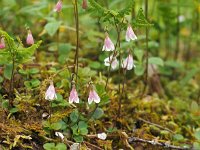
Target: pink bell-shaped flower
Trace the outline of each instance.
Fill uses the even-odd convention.
[[[26,40],[27,45],[33,45],[34,44],[34,40],[31,32],[29,29],[28,34]]]
[[[115,47],[113,43],[109,37],[108,33],[106,33],[106,38],[105,38],[103,47],[102,51],[112,51],[116,48]]]
[[[54,85],[53,86],[53,82],[51,82],[50,85],[47,90],[45,94],[45,99],[48,100],[52,101],[53,100],[57,99],[57,97]]]
[[[72,88],[71,93],[70,91],[69,102],[70,104],[74,102],[77,103],[79,103],[79,99],[78,94],[76,90],[75,85],[73,85]]]
[[[113,59],[113,56],[111,56],[106,58],[105,57],[104,62],[105,66],[110,66],[111,63],[111,68],[113,69],[113,70],[117,68],[118,64],[118,61],[115,56]],[[111,62],[111,61],[112,61],[113,62]]]
[[[133,57],[130,53],[127,58],[124,60],[123,60],[122,64],[122,68],[129,70],[133,69],[133,67],[135,67],[133,59]]]
[[[95,103],[99,103],[100,102],[100,98],[95,90],[93,88],[91,89],[90,90],[88,100],[89,105],[90,104],[94,101]]]
[[[59,0],[56,5],[54,9],[55,12],[60,12],[62,9],[62,0]]]
[[[87,0],[83,0],[82,3],[82,7],[83,9],[87,9],[88,5],[87,2]]]
[[[3,36],[0,41],[0,49],[4,49],[5,47],[5,42]]]
[[[136,40],[137,38],[131,26],[132,25],[128,25],[128,27],[126,33],[126,41],[129,42],[131,41],[129,40]]]

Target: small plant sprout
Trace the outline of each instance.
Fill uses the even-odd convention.
[[[110,66],[111,64],[111,67],[113,70],[117,68],[119,63],[117,59],[116,58],[115,56],[114,59],[112,54],[111,56],[104,59],[104,65],[106,66]]]
[[[1,37],[0,44],[0,49],[4,49],[5,47],[5,42],[3,37]]]
[[[79,99],[78,94],[76,90],[75,84],[73,82],[72,84],[72,89],[70,93],[69,99],[69,103],[72,104],[73,102],[78,103],[79,103]]]
[[[51,101],[57,99],[57,97],[56,93],[55,88],[52,81],[51,80],[50,85],[47,90],[45,94],[45,99]]]
[[[102,51],[112,51],[116,48],[115,47],[113,43],[109,37],[109,35],[106,31],[106,36],[104,42],[103,48]]]
[[[93,86],[92,83],[89,83],[90,90],[88,99],[88,103],[91,104],[94,100],[95,103],[99,103],[100,102],[100,98],[96,91],[95,91]]]
[[[134,32],[130,24],[129,24],[127,28],[126,34],[126,38],[125,36],[127,42],[130,42],[132,40],[136,40],[137,38],[137,37]]]
[[[60,12],[62,9],[62,0],[59,0],[56,5],[54,9],[54,12]]]
[[[127,58],[123,60],[122,64],[122,68],[129,70],[130,70],[134,69],[132,68],[135,67],[133,59],[133,57],[130,53]]]
[[[87,9],[88,5],[87,2],[87,0],[83,0],[82,3],[82,7],[83,9]]]
[[[97,134],[97,137],[102,140],[106,140],[107,136],[108,135],[104,132]]]
[[[27,45],[33,45],[34,44],[34,40],[32,34],[30,30],[28,30],[28,34],[26,40]]]

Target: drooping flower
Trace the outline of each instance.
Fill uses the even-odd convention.
[[[118,61],[115,56],[114,59],[112,55],[111,56],[104,59],[104,62],[105,66],[110,66],[111,63],[111,67],[113,70],[117,68],[118,65]]]
[[[62,9],[62,0],[59,0],[56,5],[54,9],[55,12],[60,12]]]
[[[0,43],[0,49],[4,49],[5,47],[5,42],[3,37],[2,36]]]
[[[89,93],[88,102],[90,105],[94,100],[95,103],[99,103],[100,102],[100,98],[95,90],[92,88]]]
[[[88,5],[87,2],[87,0],[83,0],[82,3],[82,7],[83,9],[87,9]]]
[[[28,34],[26,39],[26,43],[29,45],[30,45],[34,44],[34,40],[31,32],[29,29]]]
[[[47,100],[51,100],[49,101],[57,99],[57,97],[54,85],[53,86],[53,82],[51,82],[50,85],[47,90],[45,94],[45,99]]]
[[[105,140],[107,138],[107,134],[104,132],[102,133],[97,134],[97,137],[102,140]]]
[[[72,102],[79,103],[79,99],[78,94],[76,90],[75,85],[74,86],[73,84],[72,89],[70,93],[69,99],[69,103],[74,103]]]
[[[105,38],[103,47],[102,51],[112,51],[116,48],[115,47],[113,43],[109,37],[108,33],[106,33],[106,38]]]
[[[75,143],[70,146],[70,150],[79,150],[80,148],[80,143]]]
[[[64,135],[60,132],[55,132],[55,135],[61,139],[62,141],[64,139]]]
[[[137,37],[134,32],[131,26],[132,25],[128,25],[126,33],[126,41],[129,42],[131,41],[129,40],[136,40],[137,38]]]
[[[130,53],[127,58],[123,60],[122,64],[122,68],[129,70],[133,69],[133,67],[135,67],[133,59],[133,57]]]

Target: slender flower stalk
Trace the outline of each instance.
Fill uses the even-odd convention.
[[[76,48],[74,60],[74,73],[76,73],[76,75],[78,75],[78,70],[79,64],[78,66],[79,60],[79,20],[78,5],[78,1],[76,0],[74,0],[74,14],[76,26]],[[76,83],[77,81],[77,76],[76,77]]]
[[[79,100],[78,93],[77,93],[75,85],[72,85],[72,89],[70,93],[69,99],[69,103],[71,104],[74,103],[72,102],[79,103]]]
[[[91,104],[92,102],[99,103],[100,102],[100,98],[96,91],[93,89],[93,86],[90,90],[88,99],[88,103]]]
[[[27,45],[33,45],[34,44],[34,40],[32,34],[30,30],[28,30],[28,34],[26,40]]]
[[[137,38],[137,37],[134,32],[131,26],[132,25],[128,25],[126,33],[126,37],[125,37],[127,42],[130,42],[132,40],[136,40]]]
[[[122,62],[122,68],[129,70],[130,70],[134,69],[132,68],[135,67],[133,59],[133,57],[130,53],[127,58]]]
[[[62,9],[62,0],[59,0],[56,5],[54,9],[54,12],[60,12]]]
[[[5,44],[4,38],[2,37],[0,41],[0,49],[4,49],[6,47]]]
[[[112,51],[116,48],[115,47],[108,34],[109,33],[106,33],[106,37],[105,38],[103,47],[102,51]]]

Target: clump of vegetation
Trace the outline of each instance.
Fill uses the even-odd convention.
[[[200,3],[196,0],[189,2],[182,0],[173,1],[169,0],[162,1],[156,0],[150,1],[146,0],[142,1],[127,0],[125,4],[123,0],[108,1],[104,0],[100,1],[94,0],[77,0],[67,1],[63,0],[53,1],[46,0],[40,1],[30,1],[4,0],[0,2],[2,7],[0,14],[1,21],[0,26],[0,109],[0,149],[30,149],[65,150],[92,149],[96,150],[107,149],[163,149],[196,150],[200,149],[200,126],[199,110],[200,94],[198,50],[200,29]]]

